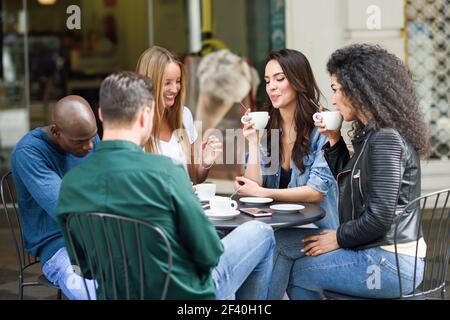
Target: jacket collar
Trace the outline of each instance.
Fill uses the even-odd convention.
[[[375,125],[371,122],[369,122],[361,131],[359,134],[354,137],[353,141],[355,142],[359,142],[365,140],[370,133],[374,131],[375,127]]]

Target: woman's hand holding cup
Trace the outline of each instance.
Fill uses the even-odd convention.
[[[340,131],[342,123],[342,117],[338,111],[325,111],[321,107],[321,112],[315,113],[313,116],[314,124],[317,128],[319,132],[327,137],[329,141],[331,146],[335,145],[339,141],[341,137],[341,133]]]
[[[251,143],[258,144],[262,136],[262,132],[258,132],[263,129],[264,129],[267,124],[269,117],[267,112],[258,112],[250,113],[247,111],[240,121],[244,124],[243,130],[243,134],[246,139]],[[253,118],[255,115],[257,118],[255,121]]]
[[[247,116],[248,117],[244,119],[249,119],[244,125],[243,130],[243,134],[245,138],[250,142],[248,143],[258,143],[260,138],[256,129],[253,128],[254,124],[252,120],[251,121],[251,117]]]

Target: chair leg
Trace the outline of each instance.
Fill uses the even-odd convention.
[[[62,300],[62,294],[61,289],[58,289],[57,294],[57,300]]]
[[[18,298],[19,300],[23,300],[23,288],[22,283],[19,283],[19,291]]]

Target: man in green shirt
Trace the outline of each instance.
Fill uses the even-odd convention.
[[[189,179],[184,168],[165,157],[144,152],[142,146],[148,141],[153,121],[154,105],[151,80],[131,72],[122,72],[110,76],[103,81],[100,91],[100,115],[104,128],[103,141],[99,143],[93,155],[85,162],[67,174],[63,179],[57,211],[57,216],[67,243],[66,225],[67,214],[76,212],[81,213],[96,212],[113,213],[146,221],[165,231],[173,250],[173,266],[167,299],[266,299],[271,272],[274,243],[273,230],[262,222],[250,222],[241,226],[221,240],[213,226],[205,215],[198,199],[193,192]],[[144,256],[144,265],[158,265],[152,278],[163,279],[163,270],[168,269],[162,252],[159,258],[156,254]],[[151,299],[159,298],[158,286],[155,290],[146,290],[146,298]],[[96,293],[103,299],[104,293],[100,285]],[[148,239],[144,246],[150,247],[155,244]],[[111,248],[115,253],[120,257],[120,248]],[[87,254],[94,257],[96,251],[92,248]],[[69,249],[70,260],[75,261],[73,254]],[[139,283],[133,283],[132,287],[139,287]]]

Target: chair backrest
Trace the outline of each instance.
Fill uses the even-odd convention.
[[[39,262],[39,259],[25,252],[24,239],[23,234],[21,217],[19,213],[14,183],[12,173],[10,171],[2,177],[0,189],[1,199],[6,219],[11,232],[18,260],[20,276],[23,280],[23,270]]]
[[[66,223],[67,237],[69,241],[69,248],[81,273],[86,288],[85,279],[95,279],[97,283],[97,299],[101,300],[106,299],[110,300],[165,299],[168,291],[172,269],[172,248],[166,235],[160,228],[143,221],[115,214],[101,213],[73,213],[68,215]],[[160,267],[158,263],[165,266]]]
[[[421,224],[422,228],[417,228],[418,232],[415,239],[419,240],[422,236],[422,230],[427,247],[422,283],[416,288],[416,274],[418,270],[417,261],[417,257],[414,269],[414,289],[412,293],[406,295],[402,293],[402,278],[398,271],[401,298],[422,298],[426,296],[433,296],[440,292],[442,300],[444,299],[446,280],[450,255],[450,189],[444,189],[418,198],[410,202],[403,211],[402,215],[410,214],[413,210],[418,210],[419,218],[417,221]],[[397,253],[397,230],[399,225],[397,222],[395,233],[395,247]],[[396,253],[397,269],[400,270],[398,255]],[[416,258],[418,251],[418,243],[416,246]]]

